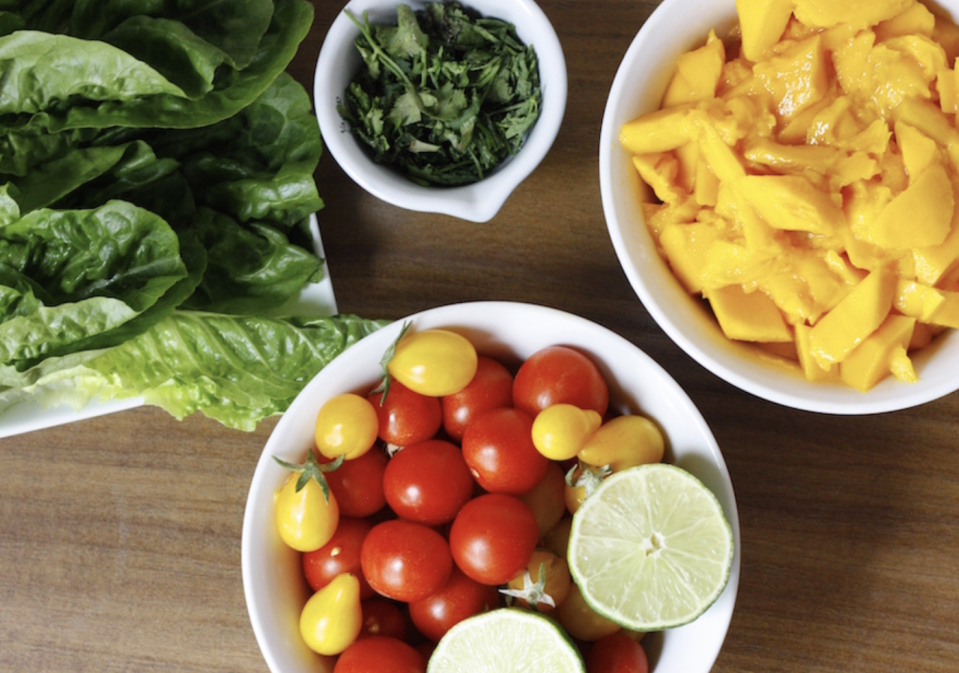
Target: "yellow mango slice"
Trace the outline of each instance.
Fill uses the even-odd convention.
[[[652,188],[657,198],[665,203],[676,203],[684,194],[678,184],[679,163],[671,153],[650,154],[634,155],[632,161],[642,180]]]
[[[697,102],[715,97],[725,62],[725,48],[723,43],[716,35],[714,31],[710,31],[706,44],[699,48],[683,54],[677,59],[677,68],[667,87],[662,103],[662,107],[670,107],[681,104]]]
[[[788,46],[778,55],[755,64],[753,70],[776,101],[777,111],[782,118],[787,120],[819,101],[825,96],[829,86],[829,78],[827,60],[823,51],[821,37],[816,36]]]
[[[690,108],[685,105],[657,111],[644,115],[624,124],[621,128],[619,138],[621,145],[634,154],[649,154],[672,151],[690,142],[693,138],[688,117]]]
[[[904,315],[913,317],[923,323],[954,328],[959,327],[959,292],[937,289],[914,281],[900,280],[897,285],[897,290],[893,306]]]
[[[703,206],[714,206],[717,204],[720,182],[706,161],[699,161],[696,168],[696,176],[693,194],[696,201]],[[697,155],[699,151],[697,145]]]
[[[935,141],[945,149],[953,168],[959,167],[959,132],[942,113],[938,106],[928,101],[912,98],[907,98],[893,112],[894,121],[906,123],[914,127]]]
[[[810,349],[813,357],[824,368],[830,368],[834,365],[842,362],[845,357],[883,322],[891,309],[896,287],[896,277],[885,267],[872,272],[860,283],[849,292],[837,306],[823,316],[810,332]]]
[[[894,125],[894,130],[896,141],[902,155],[904,166],[911,182],[928,168],[939,161],[939,149],[936,142],[911,125],[898,120]]]
[[[793,0],[736,0],[736,7],[739,18],[742,38],[741,50],[745,58],[751,61],[758,61],[768,49],[778,42],[791,18],[794,6]]]
[[[873,26],[883,21],[891,19],[907,8],[914,0],[795,0],[795,16],[802,23],[808,26],[826,28],[846,23],[857,30]]]
[[[928,285],[937,285],[941,279],[959,267],[959,217],[954,217],[949,234],[941,244],[934,246],[913,248],[912,253],[915,264],[915,276],[919,281]]]
[[[934,336],[932,329],[927,325],[920,322],[916,322],[910,341],[907,347],[907,352],[920,349],[925,347],[932,343]]]
[[[955,70],[948,69],[939,73],[936,82],[936,90],[939,96],[940,109],[947,114],[955,114],[957,110],[957,76]]]
[[[870,179],[879,173],[879,166],[876,160],[864,152],[848,152],[836,147],[824,145],[799,145],[781,144],[767,138],[762,138],[749,145],[744,152],[744,157],[749,161],[769,168],[780,174],[790,174],[807,175],[811,172],[816,174],[819,179],[828,181],[830,188],[836,190],[855,182]]]
[[[698,145],[694,142],[690,142],[674,150],[674,154],[678,163],[677,183],[685,192],[690,193],[694,192],[699,163],[699,152]]]
[[[856,233],[866,240],[887,249],[905,250],[914,247],[929,247],[941,244],[949,234],[955,211],[955,204],[952,185],[944,167],[937,162],[918,175],[905,190],[893,198],[879,213],[875,220]]]
[[[813,382],[839,379],[839,367],[824,368],[813,356],[810,340],[811,327],[803,322],[794,326],[796,350],[800,366],[804,376],[807,380]]]
[[[935,23],[931,37],[945,49],[948,63],[954,63],[959,56],[959,27],[948,18],[934,14],[935,18]]]
[[[759,176],[751,175],[737,178],[732,187],[751,204],[769,225],[776,229],[824,234],[833,233],[845,224],[844,214],[827,193],[817,188],[808,180],[800,176],[781,176],[777,175]]]
[[[672,224],[663,227],[659,241],[666,259],[674,273],[688,291],[693,294],[701,293],[703,288],[701,274],[708,264],[708,253],[714,242],[720,239],[720,233],[710,225],[702,224]]]
[[[908,35],[921,35],[932,38],[935,29],[936,17],[927,7],[920,2],[913,2],[901,12],[889,19],[879,22],[874,29],[878,40],[881,41],[896,37]]]
[[[738,341],[765,342],[793,342],[793,336],[778,309],[772,300],[760,291],[746,293],[740,285],[731,285],[726,287],[708,290],[704,295],[708,300],[726,337]]]
[[[889,315],[879,328],[848,354],[839,366],[840,376],[845,383],[863,392],[868,391],[893,371],[907,380],[916,380],[915,373],[906,353],[916,322],[914,318],[896,315]]]
[[[689,117],[696,128],[701,157],[716,177],[721,181],[729,181],[745,175],[746,171],[739,157],[726,142],[708,116],[694,111]]]

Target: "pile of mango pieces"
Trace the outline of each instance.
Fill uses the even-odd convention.
[[[959,327],[959,143],[956,116],[959,93],[959,27],[914,0],[736,0],[739,24],[725,42],[712,31],[703,45],[681,55],[658,110],[624,124],[619,137],[652,194],[643,208],[645,222],[671,269],[690,293],[706,299],[727,338],[749,342],[796,363],[809,381],[838,380],[865,392],[891,373],[903,381],[917,380],[910,353],[929,344],[942,330]]]

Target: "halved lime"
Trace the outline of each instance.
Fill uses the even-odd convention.
[[[698,479],[685,470],[664,462],[631,468],[611,475],[584,502],[573,517],[568,553],[570,571],[586,601],[596,612],[632,630],[652,631],[686,624],[702,614],[720,595],[728,581],[733,561],[734,545],[732,530],[715,495]]]
[[[426,673],[524,673],[533,672],[566,673],[584,673],[584,664],[575,646],[560,626],[549,617],[519,608],[498,608],[466,619],[453,626],[440,640],[429,659]]]

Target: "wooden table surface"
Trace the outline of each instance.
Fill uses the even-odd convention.
[[[621,57],[656,3],[631,0],[540,0],[564,44],[569,74],[569,102],[560,135],[542,165],[518,188],[495,219],[482,225],[395,209],[362,192],[326,154],[316,175],[326,206],[318,216],[339,309],[372,318],[394,318],[439,305],[472,300],[515,300],[557,307],[603,324],[637,344],[674,376],[701,410],[724,452],[737,494],[742,530],[742,574],[735,614],[715,672],[959,671],[959,393],[908,411],[859,418],[831,417],[787,409],[753,397],[719,380],[688,357],[657,327],[631,289],[618,263],[605,228],[598,179],[598,140],[605,99]],[[0,441],[0,671],[7,673],[144,671],[266,673],[245,608],[240,566],[240,539],[245,500],[255,464],[276,419],[266,421],[254,433],[235,432],[201,416],[179,422],[156,408],[140,408]],[[319,45],[342,3],[316,0],[316,21],[290,70],[309,90]]]

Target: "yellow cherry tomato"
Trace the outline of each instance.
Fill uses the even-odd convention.
[[[294,466],[278,461],[286,467],[295,470],[277,493],[275,499],[275,520],[281,539],[289,546],[297,551],[306,552],[313,551],[325,545],[332,537],[339,522],[339,508],[335,496],[329,490],[321,469],[310,451],[310,456],[303,466]]]
[[[604,478],[610,474],[608,466],[596,467],[578,461],[576,466],[569,471],[565,477],[564,500],[569,514],[574,514],[584,500],[596,490]]]
[[[390,375],[409,389],[426,396],[439,397],[459,392],[469,384],[477,371],[478,355],[472,343],[461,334],[441,329],[429,329],[404,336],[395,344],[394,351],[386,366]]]
[[[613,472],[644,464],[661,462],[664,456],[665,444],[663,435],[655,423],[648,418],[638,415],[626,415],[612,419],[601,426],[587,441],[578,454],[579,459],[586,464],[598,467],[608,465]]]
[[[315,426],[315,439],[317,447],[322,455],[332,459],[342,455],[347,460],[355,459],[366,453],[373,446],[378,434],[378,415],[373,405],[367,398],[351,393],[345,393],[332,398],[323,405],[317,415]]]
[[[556,618],[570,636],[576,639],[590,642],[598,640],[621,630],[620,626],[595,612],[584,599],[577,585],[573,582],[565,599],[558,607],[554,614]]]
[[[534,445],[540,453],[551,460],[562,461],[575,457],[590,437],[601,426],[602,418],[596,410],[585,410],[571,404],[559,403],[545,408],[536,415],[532,429],[532,437]]]
[[[536,548],[533,553],[531,559],[526,568],[509,582],[505,593],[515,598],[515,604],[524,607],[535,605],[536,610],[542,613],[550,612],[563,603],[569,592],[571,584],[571,577],[565,555],[561,556],[548,548]]]
[[[299,624],[301,635],[309,648],[320,654],[330,656],[338,655],[357,639],[362,627],[363,621],[360,597],[360,584],[358,578],[353,573],[342,573],[334,578],[331,582],[316,592],[306,603],[301,613]]]

